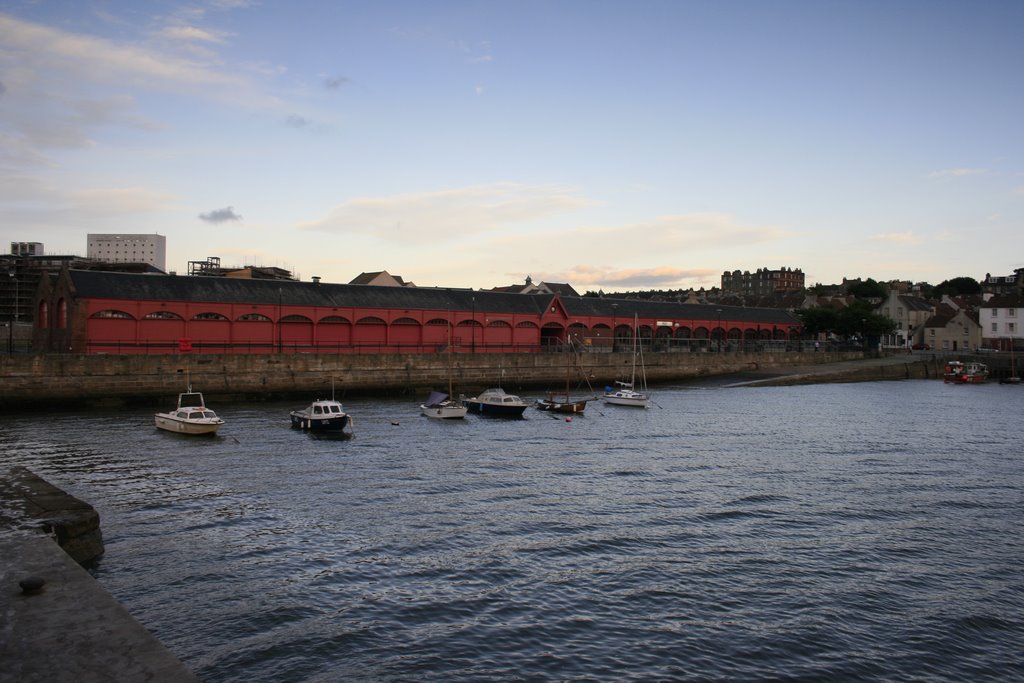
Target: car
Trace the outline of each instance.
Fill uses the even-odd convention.
[[[915,344],[910,347],[914,350],[931,350],[931,348],[929,344]]]

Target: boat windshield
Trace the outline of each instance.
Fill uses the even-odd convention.
[[[188,407],[204,407],[204,404],[202,394],[197,392],[185,393],[179,395],[179,406],[183,408]]]

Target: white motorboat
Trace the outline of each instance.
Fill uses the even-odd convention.
[[[194,435],[213,435],[224,424],[224,420],[217,416],[214,411],[206,407],[202,393],[192,391],[190,386],[187,392],[179,394],[176,408],[168,413],[155,413],[155,424],[157,428],[178,433]]]

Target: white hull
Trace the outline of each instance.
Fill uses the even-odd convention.
[[[611,394],[605,394],[603,398],[607,404],[626,406],[639,407],[643,408],[646,407],[649,399],[646,395],[638,392],[615,392]]]
[[[177,419],[168,414],[158,414],[155,415],[155,426],[160,429],[177,433],[195,435],[214,434],[224,422],[220,419],[208,420],[192,420],[188,421]]]
[[[465,417],[468,411],[467,407],[463,405],[453,405],[431,406],[421,405],[421,413],[428,418],[437,419],[460,419]]]
[[[189,386],[189,391],[179,394],[177,406],[174,411],[155,414],[155,426],[159,429],[181,434],[198,435],[214,434],[225,422],[216,413],[206,407],[202,394],[198,392],[192,392]]]

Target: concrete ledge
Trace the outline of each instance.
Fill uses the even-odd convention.
[[[52,536],[63,550],[76,561],[85,565],[101,556],[104,552],[99,516],[95,509],[48,482],[24,467],[13,467],[0,481],[0,521],[7,528],[35,529]]]
[[[4,558],[0,575],[0,682],[84,683],[117,681],[198,682],[197,678],[85,571],[48,537],[29,532],[0,530],[0,555]],[[22,580],[32,576],[44,579],[46,583],[37,594],[24,594],[19,584]]]

